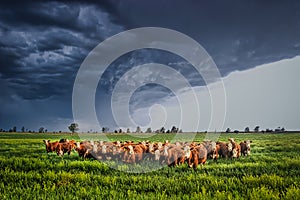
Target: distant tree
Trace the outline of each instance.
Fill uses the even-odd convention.
[[[228,127],[226,130],[226,133],[230,133],[231,131],[230,127],[229,129]]]
[[[12,132],[17,132],[17,127],[15,125],[12,130]]]
[[[152,133],[152,129],[150,127],[146,129],[148,130],[145,131],[145,133]]]
[[[167,130],[166,133],[170,133],[170,130]]]
[[[118,133],[117,129],[116,131],[115,129],[114,133]]]
[[[245,133],[249,133],[250,131],[249,127],[246,127],[245,129]]]
[[[110,130],[109,129],[108,127],[102,127],[102,133],[106,133]]]
[[[71,123],[69,127],[68,128],[73,134],[77,131],[79,130],[78,125],[77,123]]]
[[[127,127],[126,133],[130,133],[130,129],[128,128]]]
[[[47,133],[49,131],[46,129],[45,128],[44,133]]]
[[[24,134],[25,130],[25,127],[24,126],[21,128],[21,132],[23,132]]]
[[[123,130],[121,129],[119,129],[119,133],[123,133]]]
[[[183,133],[182,128],[181,130],[180,128],[179,133]]]
[[[257,126],[254,128],[254,132],[258,133],[259,131],[260,126]]]
[[[38,131],[40,133],[44,133],[44,127],[40,127]]]
[[[239,132],[239,130],[234,130],[234,133],[238,134]]]
[[[285,132],[285,128],[283,126],[281,129],[281,132]]]
[[[140,126],[137,126],[136,131],[136,133],[141,133],[141,129]]]
[[[178,131],[178,127],[177,129],[174,125],[171,129],[171,133],[177,133]]]
[[[265,132],[269,133],[272,132],[274,132],[272,131],[274,130],[267,128]]]
[[[163,126],[160,130],[160,133],[165,133],[165,128]]]

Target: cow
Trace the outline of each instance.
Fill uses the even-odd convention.
[[[250,147],[250,143],[252,143],[252,141],[248,140],[246,140],[240,143],[241,153],[241,154],[245,156],[250,155],[250,149],[251,151]]]
[[[44,144],[46,145],[46,149],[47,153],[54,152],[55,152],[57,147],[59,144],[59,142],[58,141],[54,142],[50,142],[50,140],[43,140]]]
[[[182,154],[182,149],[179,147],[170,147],[169,149],[168,147],[167,154],[168,154],[167,157],[167,162],[168,166],[176,166],[179,162],[179,161],[183,155]]]
[[[188,145],[182,146],[178,146],[174,145],[176,146],[165,146],[164,154],[167,162],[168,166],[176,166],[180,164],[183,164],[188,158],[189,160],[190,154],[190,148]],[[168,148],[167,150],[166,152],[166,148]]]
[[[64,138],[60,139],[59,143],[69,142],[69,140]]]
[[[224,143],[226,142],[217,142],[216,144],[216,148],[219,156],[223,157],[224,158],[228,158],[229,154],[229,151],[230,153],[232,147],[231,146],[231,143],[229,146],[230,146],[229,148],[228,146],[228,144]]]
[[[241,150],[240,145],[236,143],[234,139],[233,138],[229,138],[228,141],[229,141],[228,145],[229,157],[234,158],[239,158]]]
[[[188,160],[189,167],[192,168],[192,166],[194,170],[196,170],[198,166],[198,164],[201,164],[201,168],[206,162],[207,156],[207,151],[203,144],[201,144],[192,148],[191,151],[190,156]]]
[[[63,153],[68,153],[69,156],[71,152],[71,151],[76,148],[76,144],[75,146],[76,141],[74,140],[68,141],[70,140],[65,140],[65,142],[59,142],[59,143],[56,148],[56,152],[58,156],[62,156],[65,154]]]
[[[78,153],[79,157],[81,157],[85,159],[88,158],[94,158],[94,156],[92,154],[92,146],[90,146],[88,142],[76,142],[76,150]]]
[[[203,144],[207,150],[207,158],[211,158],[212,159],[217,160],[219,155],[218,153],[217,146],[216,142],[210,141],[205,141],[201,144]]]
[[[125,151],[124,153],[123,162],[129,163],[133,163],[142,161],[143,157],[143,155],[144,151],[141,145],[136,145],[132,144],[134,145],[129,145],[124,147],[124,151]]]

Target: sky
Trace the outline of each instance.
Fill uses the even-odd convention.
[[[28,129],[37,131],[39,127],[44,127],[50,131],[67,130],[68,125],[74,121],[72,109],[73,86],[79,69],[85,59],[96,46],[107,39],[124,31],[144,27],[161,27],[178,31],[190,37],[199,43],[211,57],[218,68],[226,91],[226,113],[223,130],[227,128],[243,130],[246,125],[252,129],[256,125],[272,129],[282,126],[289,130],[300,130],[300,125],[298,116],[299,110],[299,85],[296,80],[299,73],[300,35],[300,1],[261,1],[257,0],[251,1],[201,1],[157,0],[147,1],[131,0],[127,1],[115,0],[105,1],[3,1],[0,6],[0,89],[1,93],[0,128],[9,129],[16,125],[19,131],[22,126]],[[184,115],[184,122],[182,112],[193,111],[189,106],[189,92],[182,91],[176,95],[169,88],[158,84],[143,85],[133,92],[129,102],[129,113],[136,124],[144,127],[151,126],[155,129],[164,125],[168,130],[172,125],[179,126],[185,131],[197,131],[188,121],[199,120],[200,125],[197,129],[202,131],[216,129],[211,121],[211,109],[218,111],[218,106],[224,103],[216,101],[213,106],[208,92],[218,92],[214,84],[208,85],[188,61],[169,52],[156,49],[140,49],[125,54],[114,60],[102,75],[98,85],[95,97],[95,109],[100,126],[106,126],[113,130],[121,126],[114,119],[112,108],[112,97],[114,89],[130,70],[137,66],[149,63],[160,63],[168,66],[184,76],[196,94],[200,109],[200,116]],[[78,124],[81,131],[91,130],[96,131],[93,124]],[[122,128],[126,128],[126,124],[122,124]],[[216,121],[223,121],[217,117]]]

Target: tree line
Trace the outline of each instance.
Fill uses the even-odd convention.
[[[260,130],[260,126],[256,126],[253,128],[253,132],[256,133],[260,133],[258,132],[264,133],[279,132],[285,132],[285,128],[283,127],[278,127],[275,129],[274,130],[272,129],[267,128],[266,130]],[[228,133],[237,133],[241,132],[239,130],[235,130],[233,131],[229,128],[227,128],[225,132]],[[244,133],[249,133],[251,132],[249,127],[247,127],[244,129]]]
[[[137,126],[135,130],[136,131],[132,131],[128,128],[127,127],[126,131],[121,128],[112,131],[107,127],[102,127],[101,133],[106,133],[156,133],[182,133],[183,131],[177,127],[172,125],[171,129],[166,129],[165,127],[161,127],[161,128],[156,130],[152,130],[150,126],[144,131],[141,130],[140,126]],[[0,132],[19,132],[26,133],[24,132],[33,133],[47,133],[48,131],[45,127],[40,127],[37,131],[28,129],[27,130],[24,126],[18,131],[16,126],[13,127],[7,130],[0,128]],[[260,126],[255,126],[252,132],[249,127],[245,127],[244,132],[245,133],[251,133],[249,132],[257,133],[261,132],[262,133],[268,133],[277,132],[275,133],[281,132],[285,132],[285,128],[283,127],[278,127],[273,130],[268,128],[264,130],[260,130]],[[78,123],[71,123],[68,127],[69,131],[74,134],[80,130],[79,127]],[[231,128],[227,128],[225,132],[226,133],[238,133],[242,131],[236,130],[232,130]],[[99,133],[91,130],[86,132],[88,133]],[[57,131],[59,132],[52,132],[55,133],[62,133],[62,131]],[[206,132],[208,131],[203,131]]]

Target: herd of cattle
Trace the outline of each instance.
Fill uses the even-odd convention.
[[[175,166],[187,162],[190,167],[197,168],[198,164],[204,165],[207,159],[212,159],[216,160],[220,157],[227,158],[237,158],[243,155],[245,156],[250,155],[250,143],[253,141],[247,140],[237,144],[233,138],[229,138],[227,142],[221,142],[205,141],[201,143],[191,142],[192,143],[182,142],[171,143],[168,141],[151,143],[153,142],[143,142],[135,143],[132,141],[119,142],[121,141],[110,142],[102,141],[88,141],[76,142],[75,140],[61,139],[60,141],[52,142],[49,140],[42,140],[46,146],[47,153],[52,152],[56,152],[58,156],[62,156],[66,153],[70,154],[72,150],[76,150],[81,158],[92,158],[105,161],[106,160],[118,160],[127,163],[133,163],[140,162],[145,159],[154,160],[162,164],[166,164],[169,166]]]

